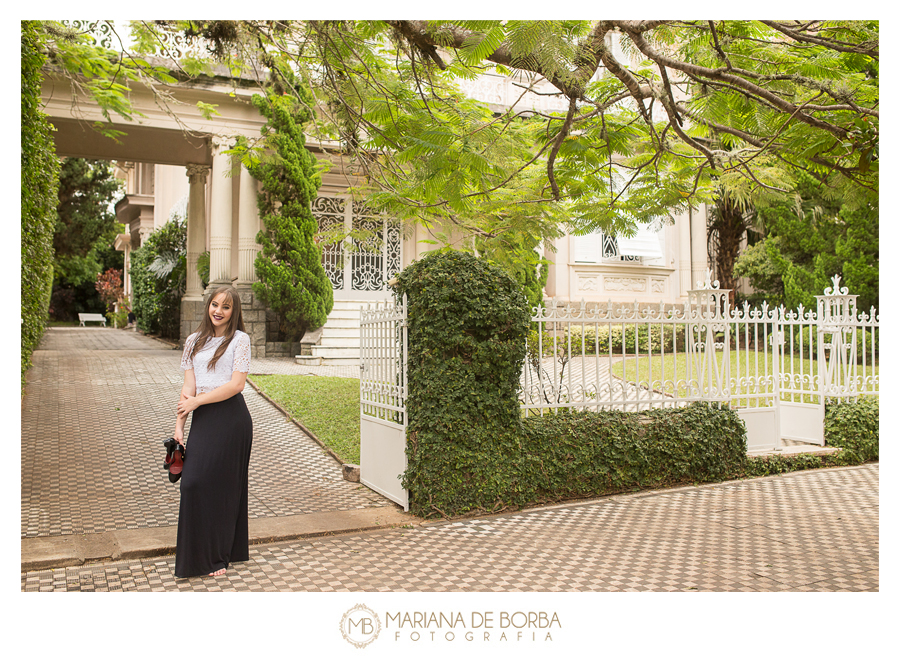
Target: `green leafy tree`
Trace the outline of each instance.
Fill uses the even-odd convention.
[[[130,122],[146,116],[134,109],[131,102],[129,85],[142,85],[153,92],[162,107],[171,111],[170,105],[178,105],[160,85],[176,83],[178,71],[172,71],[170,67],[151,62],[134,52],[128,52],[113,21],[97,21],[99,30],[111,34],[106,48],[89,30],[59,21],[40,21],[33,24],[42,37],[43,52],[46,56],[45,71],[53,77],[66,80],[100,108],[104,121],[95,121],[91,126],[104,136],[116,139],[126,134],[113,120],[114,115]],[[139,32],[134,35],[143,52],[152,55],[158,54],[155,49],[147,47],[147,39]],[[198,108],[209,117],[215,110],[198,102]]]
[[[877,196],[879,159],[878,21],[493,20],[471,21],[377,20],[373,21],[186,21],[142,26],[142,30],[169,29],[208,39],[219,59],[238,71],[260,57],[277,59],[298,71],[313,91],[320,117],[313,125],[321,138],[339,139],[352,166],[365,175],[367,199],[402,219],[498,242],[496,249],[519,242],[503,237],[515,233],[549,240],[562,228],[578,233],[599,229],[615,235],[632,235],[636,223],[721,199],[741,211],[770,196],[789,195],[798,172],[808,172],[851,205],[866,206]],[[460,84],[484,73],[513,78],[515,93],[530,91],[554,95],[562,107],[557,111],[536,110],[528,101],[503,110],[465,96]],[[730,250],[721,261],[726,271],[735,254]],[[735,241],[723,233],[721,242],[728,251]],[[547,80],[549,89],[533,86]]]
[[[110,205],[120,190],[121,184],[115,177],[110,162],[77,158],[66,158],[62,163],[59,175],[59,183],[56,230],[54,236],[54,250],[58,262],[66,258],[87,256],[96,250],[99,243],[105,244],[114,240],[119,228]]]
[[[78,312],[101,311],[103,304],[94,286],[98,274],[111,268],[122,269],[124,265],[124,255],[113,248],[115,237],[122,229],[111,209],[111,205],[121,188],[109,162],[76,158],[66,158],[60,168],[56,225],[54,237],[55,267],[54,286],[50,312],[56,319],[74,319]]]
[[[271,71],[296,71],[315,96],[310,104],[288,83],[283,90],[318,111],[307,128],[319,138],[340,140],[348,164],[363,175],[360,190],[370,204],[404,220],[497,242],[497,250],[520,241],[504,237],[516,234],[549,241],[564,228],[577,234],[598,229],[617,236],[633,234],[635,223],[721,200],[743,211],[771,196],[789,195],[798,172],[808,172],[852,207],[864,207],[877,198],[879,161],[879,25],[877,21],[796,21],[598,20],[571,21],[488,20],[254,21],[161,21],[133,23],[135,52],[103,62],[69,35],[54,34],[53,61],[63,74],[101,95],[108,88],[107,111],[127,116],[130,109],[119,87],[127,74],[152,84],[153,75],[172,75],[149,66],[139,53],[166,55],[162,31],[207,43],[210,58],[188,57],[175,67],[186,78],[210,72],[212,64],[225,64],[232,73],[255,70],[262,61]],[[466,97],[461,85],[485,73],[511,80],[524,102],[502,108]],[[558,110],[537,109],[524,95],[528,90],[555,97]],[[721,233],[722,268],[726,275],[735,239]]]
[[[835,199],[811,176],[802,176],[799,181],[794,197],[758,209],[754,220],[765,233],[764,238],[746,250],[737,261],[734,272],[740,276],[747,276],[760,298],[792,308],[802,304],[809,309],[815,306],[815,296],[831,285],[831,279],[835,274],[842,277],[841,285],[858,295],[858,308],[865,311],[878,306],[878,268],[879,258],[878,235],[878,204],[874,203],[861,207],[851,207]]]
[[[45,327],[53,278],[53,240],[59,164],[46,117],[40,110],[41,69],[45,58],[41,52],[42,44],[39,24],[33,21],[23,21],[21,25],[21,298],[21,372],[23,387],[25,374],[31,363],[31,356],[41,339]]]
[[[300,339],[307,330],[323,326],[333,305],[333,289],[322,265],[321,250],[313,239],[319,228],[310,208],[322,180],[314,157],[305,147],[304,125],[312,119],[312,98],[300,84],[294,88],[299,97],[274,90],[264,95],[254,95],[253,103],[268,121],[262,130],[272,154],[262,160],[248,161],[250,173],[262,183],[262,190],[258,196],[258,206],[265,229],[258,234],[257,241],[263,247],[255,262],[258,281],[253,283],[253,289],[259,299],[277,314],[282,340]]]
[[[477,239],[474,244],[482,246],[479,254],[502,268],[519,284],[527,300],[529,309],[539,308],[543,305],[544,291],[549,272],[549,262],[535,250],[541,245],[538,240],[528,235],[515,234],[506,236],[501,240],[489,240]]]

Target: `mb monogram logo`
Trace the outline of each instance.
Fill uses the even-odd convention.
[[[375,640],[381,630],[381,622],[377,614],[365,605],[357,604],[343,615],[340,625],[341,633],[346,640],[358,648],[363,648]]]

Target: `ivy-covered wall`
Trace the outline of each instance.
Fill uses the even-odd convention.
[[[525,337],[530,321],[530,308],[518,284],[499,267],[461,252],[436,252],[406,267],[398,277],[398,290],[408,295],[408,467],[403,484],[410,492],[412,513],[454,515],[468,510],[501,508],[510,499],[519,500],[516,468],[508,464],[521,453],[521,426],[516,391],[525,353]]]
[[[21,380],[24,388],[25,373],[31,364],[32,352],[41,340],[46,324],[53,279],[53,246],[59,165],[46,116],[40,110],[41,67],[46,59],[40,51],[40,39],[38,25],[36,21],[23,21],[21,25],[21,317]]]

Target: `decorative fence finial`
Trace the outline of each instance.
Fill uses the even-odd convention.
[[[847,295],[849,291],[847,287],[840,288],[841,275],[835,274],[832,278],[832,288],[825,288],[824,293],[825,296],[842,295]]]
[[[702,290],[707,289],[712,290],[718,290],[720,285],[718,280],[712,281],[712,273],[710,268],[707,268],[706,274],[705,281],[697,281],[696,283],[697,289]]]

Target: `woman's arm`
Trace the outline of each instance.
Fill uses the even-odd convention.
[[[187,415],[198,407],[204,404],[209,404],[226,400],[243,391],[248,373],[235,370],[232,374],[232,378],[229,382],[218,387],[212,391],[199,394],[195,396],[189,396],[179,401],[177,409],[180,418],[186,419]]]
[[[181,395],[180,399],[182,400],[188,397],[192,397],[196,395],[196,381],[193,370],[185,370],[185,380],[181,391]]]
[[[185,381],[181,390],[181,396],[179,402],[195,395],[196,387],[196,383],[193,369],[184,370],[184,377]],[[176,409],[176,425],[174,435],[175,440],[184,446],[184,428],[187,418],[187,414],[180,414]]]

